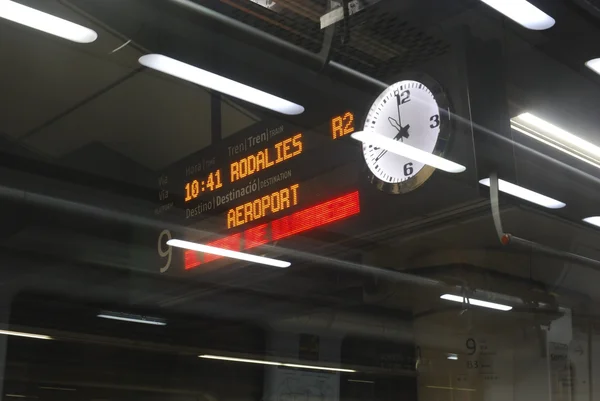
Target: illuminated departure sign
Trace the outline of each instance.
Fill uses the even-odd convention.
[[[352,150],[353,141],[334,141],[354,131],[354,113],[346,112],[316,124],[320,129],[304,130],[288,122],[274,121],[261,121],[192,154],[165,169],[158,178],[158,206],[154,210],[155,215],[161,215],[181,225],[223,234],[223,238],[208,245],[239,251],[250,249],[304,232],[359,213],[358,193],[355,189],[358,170],[357,160],[361,161]],[[218,258],[188,251],[184,253],[186,269]],[[334,194],[350,193],[341,197],[331,199]]]
[[[217,240],[206,244],[210,246],[236,251],[244,251],[303,232],[335,222],[360,213],[359,191],[355,191],[346,195],[333,199],[281,218]],[[186,270],[191,269],[206,263],[222,258],[221,256],[186,250],[184,254],[184,266]]]

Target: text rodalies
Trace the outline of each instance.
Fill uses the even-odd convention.
[[[266,148],[255,153],[235,161],[230,164],[230,182],[235,182],[251,175],[257,173],[296,156],[301,154],[303,150],[302,135],[303,134],[299,133],[291,137],[277,143],[273,147]]]

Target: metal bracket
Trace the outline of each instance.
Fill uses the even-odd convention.
[[[320,17],[320,23],[321,29],[325,29],[327,27],[345,19],[352,15],[357,13],[374,4],[382,0],[330,0],[331,8],[332,10]]]
[[[505,245],[503,241],[503,238],[505,234],[502,227],[502,223],[500,215],[499,204],[499,185],[496,171],[490,174],[490,195],[491,207],[492,215],[496,232],[501,243]]]
[[[492,215],[496,232],[501,243],[506,246],[511,245],[516,246],[557,258],[563,260],[592,267],[600,271],[600,261],[572,253],[559,250],[531,241],[504,232],[501,220],[499,206],[499,187],[497,173],[490,173],[490,198]]]
[[[335,23],[327,25],[325,29],[321,50],[318,54],[321,59],[321,70],[325,68],[329,62],[331,57],[331,50],[336,29],[336,24]],[[338,3],[333,0],[329,1],[330,8],[335,7]],[[324,15],[328,15],[335,11],[341,9],[337,8],[336,10],[332,11]],[[323,17],[321,17],[321,26],[323,30]]]

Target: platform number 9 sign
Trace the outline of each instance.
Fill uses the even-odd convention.
[[[466,341],[466,345],[465,343],[469,355],[474,355],[477,351],[477,345],[474,339],[472,338],[468,338]]]
[[[164,266],[160,268],[160,272],[162,273],[166,272],[169,268],[171,264],[172,258],[172,247],[166,244],[172,238],[171,234],[169,230],[165,229],[160,234],[158,238],[158,242],[157,247],[158,253],[161,258],[166,258]]]

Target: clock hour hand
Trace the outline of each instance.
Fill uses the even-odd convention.
[[[395,140],[401,139],[402,141],[402,138],[409,138],[408,128],[411,126],[408,123],[406,127],[401,127],[400,123],[395,120],[394,118],[388,116],[388,120],[393,127],[397,129],[399,133],[398,134],[394,139]]]
[[[392,117],[388,117],[388,121],[389,121],[391,125],[399,131],[403,130],[402,129],[399,122],[397,121]]]
[[[398,133],[393,139],[394,140],[398,140],[403,138],[404,137],[408,138],[409,134],[408,133],[408,129],[410,128],[410,124],[407,124],[405,127],[401,128],[397,128],[399,132]],[[376,162],[380,160],[388,151],[387,150],[383,150],[378,156],[375,160]],[[394,119],[390,117],[389,119],[393,126],[396,122]],[[391,122],[393,121],[394,123]]]

